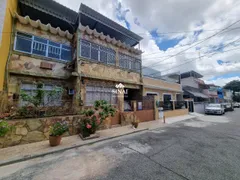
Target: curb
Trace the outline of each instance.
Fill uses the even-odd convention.
[[[0,167],[8,165],[25,161],[32,159],[38,158],[39,157],[43,157],[43,156],[55,153],[58,153],[75,148],[82,147],[82,146],[91,145],[100,142],[113,139],[120,137],[129,135],[133,134],[138,133],[149,130],[149,128],[143,128],[145,129],[136,130],[132,132],[127,132],[129,133],[114,136],[110,137],[106,137],[101,139],[96,139],[96,141],[88,142],[81,144],[77,144],[67,147],[46,152],[33,154],[31,155],[27,155],[20,157],[15,158],[3,161],[0,162]]]

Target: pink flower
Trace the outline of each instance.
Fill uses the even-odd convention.
[[[92,126],[91,125],[87,123],[86,127],[88,128],[86,129],[90,129]]]
[[[100,124],[101,122],[99,118],[97,120],[97,124]]]

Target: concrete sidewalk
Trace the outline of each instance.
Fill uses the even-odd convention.
[[[144,131],[151,129],[156,129],[165,126],[162,122],[162,120],[156,120],[152,121],[140,123],[138,129],[133,129],[130,125],[126,126],[119,127],[98,131],[100,138],[93,139],[84,141],[77,135],[62,138],[62,141],[60,145],[55,147],[50,147],[48,141],[44,141],[28,144],[21,145],[0,149],[0,166],[6,165],[31,159],[43,156],[49,154],[63,151],[74,148],[92,144],[98,142],[123,136]],[[195,116],[187,115],[185,116],[180,116],[172,118],[166,118],[166,124],[170,124],[181,121],[193,118]]]

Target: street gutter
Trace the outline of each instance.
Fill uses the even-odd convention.
[[[125,134],[117,135],[109,137],[98,138],[98,139],[91,141],[86,141],[86,143],[80,144],[76,144],[66,147],[62,147],[61,149],[61,145],[59,149],[53,149],[55,150],[45,152],[28,155],[22,156],[23,157],[18,157],[10,159],[3,161],[0,162],[0,167],[8,165],[25,161],[41,157],[55,153],[58,153],[75,148],[82,147],[82,146],[91,145],[96,143],[101,142],[108,140],[114,139],[120,137],[129,135],[133,134],[138,133],[149,130],[149,128],[143,128],[145,129],[141,129],[126,133]]]

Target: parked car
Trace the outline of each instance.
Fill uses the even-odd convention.
[[[214,114],[221,115],[225,114],[224,106],[221,104],[209,104],[205,109],[205,114]]]
[[[240,108],[240,103],[235,102],[234,104],[233,102],[233,107],[236,108]]]
[[[234,111],[234,108],[232,104],[230,103],[222,103],[222,104],[224,107],[225,112],[230,111]]]

